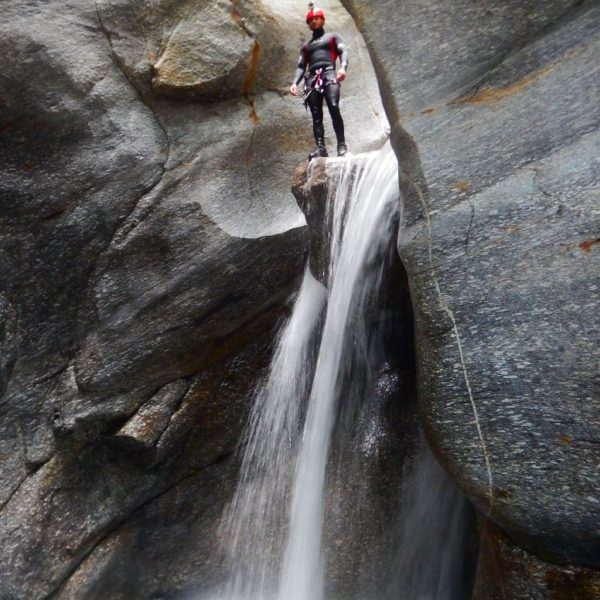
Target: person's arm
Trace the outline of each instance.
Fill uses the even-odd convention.
[[[297,95],[297,85],[301,80],[303,76],[307,66],[306,61],[306,49],[304,44],[301,49],[294,80],[290,88],[290,93],[295,96]]]
[[[337,32],[334,37],[336,44],[336,51],[340,59],[340,68],[337,73],[337,79],[342,82],[346,76],[346,71],[348,64],[348,49],[346,45]]]

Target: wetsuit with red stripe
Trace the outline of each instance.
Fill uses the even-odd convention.
[[[344,123],[339,109],[340,91],[340,85],[336,77],[336,62],[339,57],[342,68],[346,69],[348,64],[348,51],[339,34],[335,33],[325,33],[324,28],[313,30],[312,39],[304,43],[301,49],[295,76],[294,83],[298,84],[306,72],[305,85],[305,93],[309,94],[306,100],[313,119],[313,130],[317,145],[324,140],[323,109],[323,98],[325,98],[332,120],[338,144],[345,143],[344,130]]]

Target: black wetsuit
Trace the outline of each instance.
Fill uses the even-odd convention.
[[[312,114],[314,135],[317,145],[324,143],[323,106],[323,96],[327,102],[338,144],[345,144],[344,123],[339,109],[340,91],[340,85],[337,80],[335,66],[339,56],[342,69],[346,69],[348,64],[348,53],[345,45],[337,33],[325,33],[323,28],[313,30],[312,39],[304,43],[301,49],[294,82],[297,86],[307,69],[305,84],[306,103]]]

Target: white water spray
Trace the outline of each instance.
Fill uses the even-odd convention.
[[[273,571],[278,563],[287,515],[287,500],[290,483],[290,473],[297,447],[302,418],[302,409],[311,381],[311,353],[318,321],[325,302],[325,288],[315,280],[307,268],[290,320],[281,332],[267,379],[257,392],[249,424],[240,478],[235,496],[224,524],[222,535],[226,539],[230,562],[234,564],[234,573],[219,597],[230,599],[264,600],[273,594]]]
[[[390,598],[402,598],[408,600],[458,600],[469,598],[470,585],[467,561],[469,556],[468,535],[471,530],[466,500],[450,480],[433,456],[425,441],[421,439],[417,463],[404,483],[404,507],[397,517],[398,541],[394,559],[395,571],[390,580],[386,595]]]

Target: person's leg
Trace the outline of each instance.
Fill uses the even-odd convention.
[[[347,149],[345,141],[345,135],[343,118],[342,118],[339,106],[340,96],[340,87],[339,83],[327,85],[325,92],[325,98],[331,117],[337,141],[338,151],[338,156],[342,156],[347,153]]]
[[[323,95],[316,90],[311,92],[307,100],[308,105],[313,119],[313,130],[316,146],[315,151],[310,154],[308,158],[313,158],[319,156],[327,156],[327,152],[325,146],[324,135],[323,112]]]

